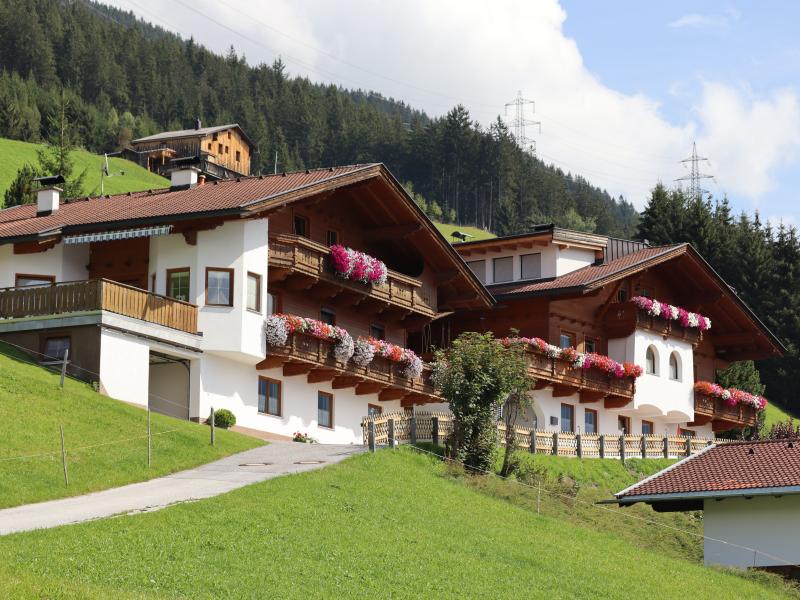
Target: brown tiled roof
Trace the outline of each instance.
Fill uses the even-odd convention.
[[[670,467],[617,494],[617,498],[633,500],[637,497],[712,492],[734,492],[738,490],[751,490],[800,486],[800,440],[771,440],[751,442],[734,442],[717,445]]]
[[[190,189],[176,190],[164,189],[111,196],[71,200],[62,204],[57,212],[46,216],[36,216],[36,204],[31,204],[0,210],[0,240],[41,235],[50,232],[67,231],[71,228],[96,224],[122,224],[132,221],[155,220],[183,215],[196,216],[207,213],[223,213],[246,209],[249,204],[277,197],[363,170],[367,170],[377,165],[354,165],[325,169],[319,169],[280,175],[245,177],[240,179],[210,183]]]
[[[631,253],[612,261],[597,265],[590,265],[553,279],[527,282],[518,282],[488,287],[494,296],[523,294],[547,294],[562,290],[571,290],[577,288],[586,288],[591,289],[605,284],[607,281],[673,257],[687,249],[687,244],[665,246],[649,247]]]

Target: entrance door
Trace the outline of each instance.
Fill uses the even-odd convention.
[[[142,289],[148,290],[149,237],[90,243],[90,250],[89,279],[95,279],[105,278]]]

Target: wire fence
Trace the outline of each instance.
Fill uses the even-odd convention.
[[[733,541],[711,536],[684,528],[679,527],[653,519],[627,512],[622,509],[580,499],[573,495],[563,493],[543,486],[541,480],[538,485],[530,484],[513,477],[506,477],[496,472],[469,466],[454,459],[431,451],[414,444],[406,444],[412,450],[437,458],[443,462],[456,465],[468,471],[490,476],[504,481],[514,485],[523,487],[537,493],[537,514],[541,514],[541,502],[542,494],[561,500],[567,500],[566,507],[571,503],[576,503],[627,519],[633,520],[676,532],[682,533],[701,540],[711,542],[733,548],[753,555],[752,567],[767,566],[759,564],[758,558],[762,557],[779,563],[783,566],[796,569],[800,568],[800,564],[761,549],[743,545]],[[389,448],[398,448],[399,440],[390,439]]]

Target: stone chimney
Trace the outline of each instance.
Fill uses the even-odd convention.
[[[65,182],[64,178],[60,175],[53,176],[45,176],[33,179],[41,186],[37,191],[37,216],[46,216],[54,213],[59,210],[60,202],[60,196],[64,189],[57,186]]]

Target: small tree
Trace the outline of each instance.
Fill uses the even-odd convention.
[[[521,345],[504,345],[497,341],[491,333],[482,334],[470,332],[460,335],[449,349],[437,351],[435,375],[438,389],[447,401],[454,416],[454,430],[448,442],[452,454],[467,466],[482,470],[491,470],[497,446],[497,413],[504,402],[511,398],[520,403],[531,385],[527,377],[527,365]],[[510,453],[514,450],[513,445],[507,451],[507,459],[510,465]]]
[[[39,175],[37,169],[33,165],[25,164],[17,173],[9,188],[5,191],[3,205],[6,208],[19,205],[33,203],[36,198],[35,185],[33,179]]]

